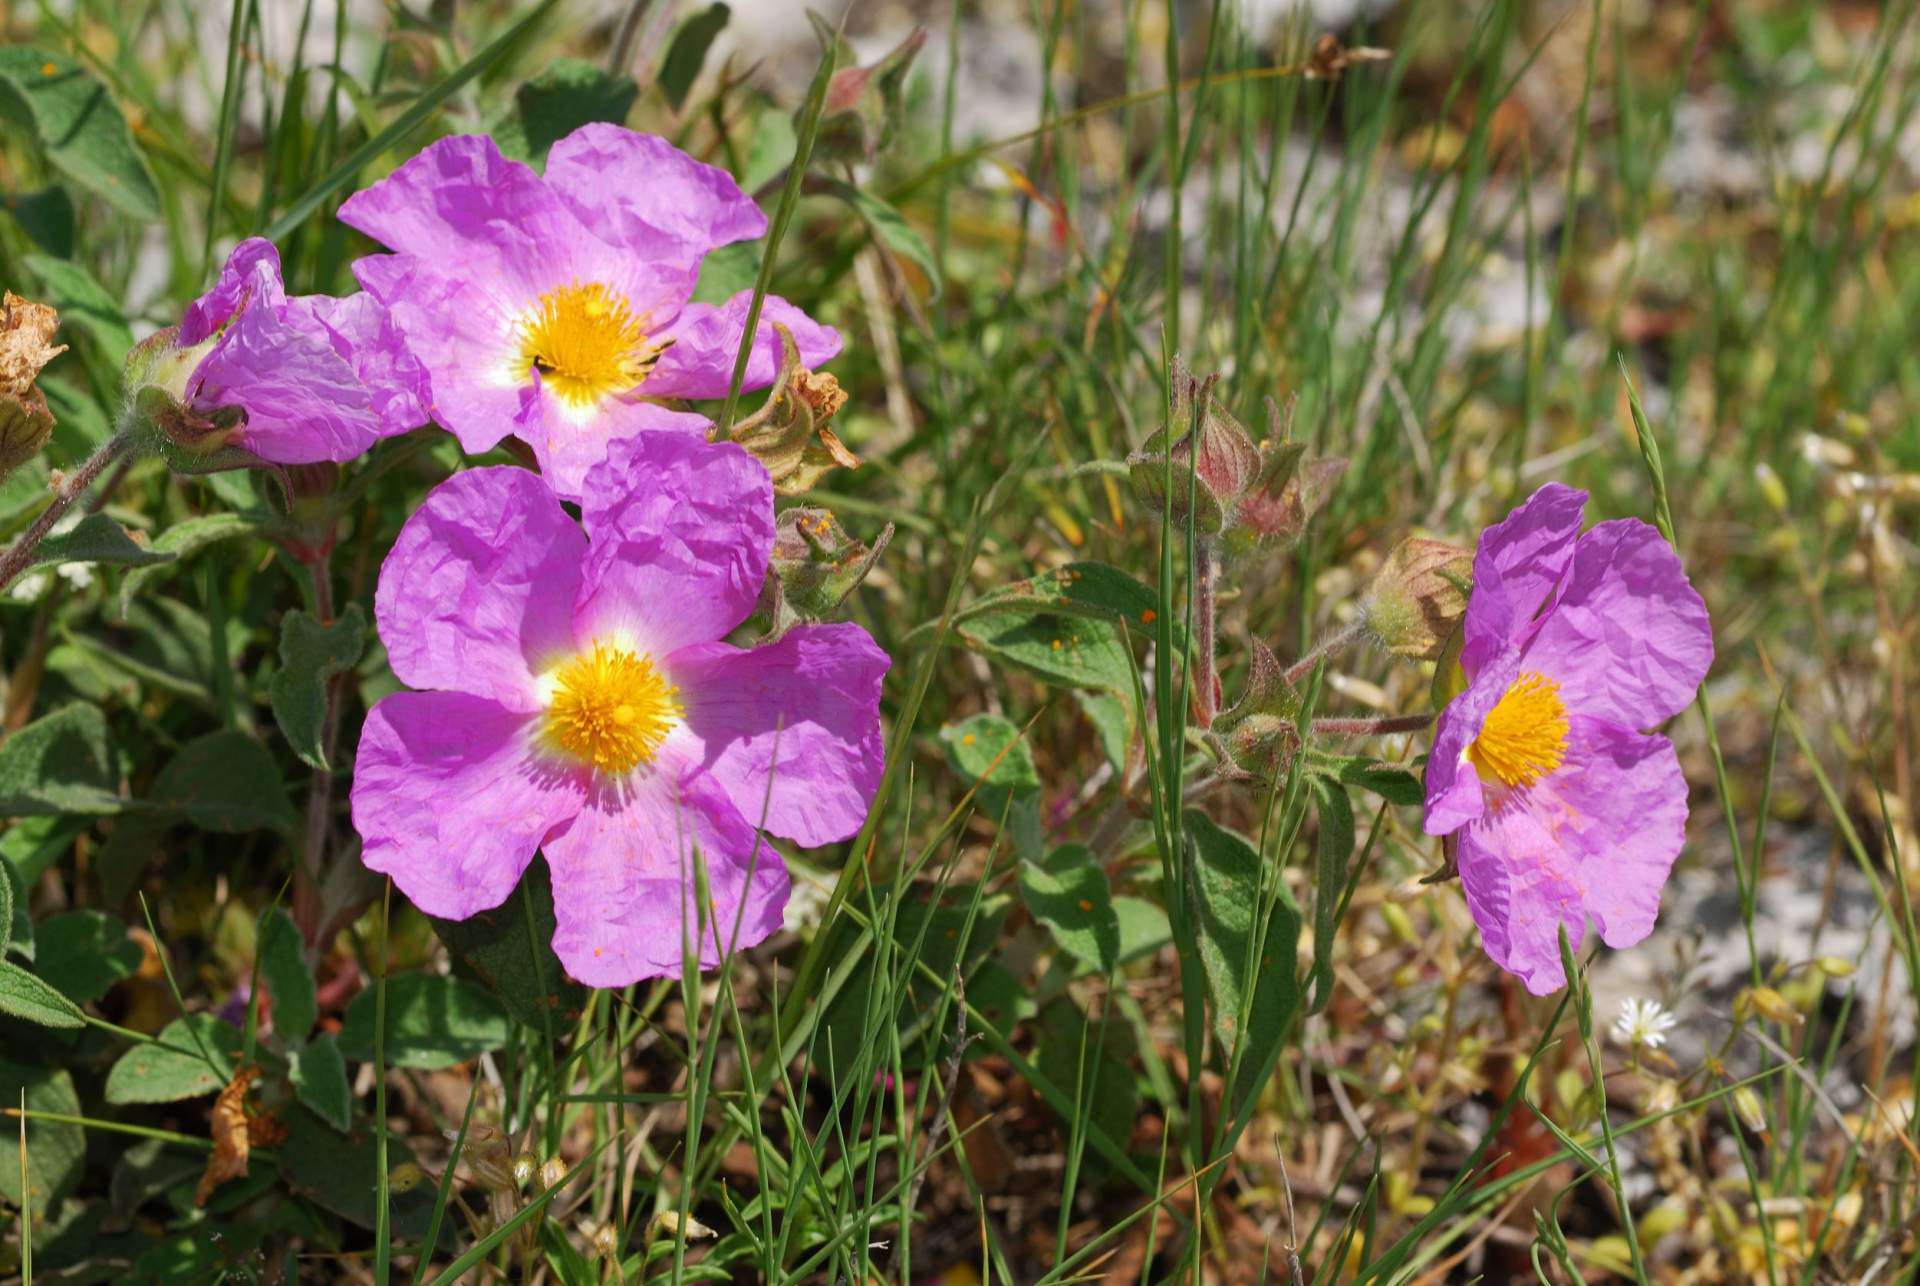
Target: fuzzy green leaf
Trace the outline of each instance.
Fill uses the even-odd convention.
[[[35,551],[36,559],[33,567],[45,567],[68,563],[109,564],[136,567],[153,565],[172,561],[174,554],[159,552],[135,542],[119,524],[102,512],[87,516],[69,532],[45,539]]]
[[[364,650],[367,630],[364,613],[358,604],[349,604],[333,622],[323,625],[303,610],[290,611],[283,619],[279,649],[281,668],[270,685],[271,702],[278,724],[297,755],[312,768],[329,769],[322,743],[327,683],[333,676],[352,670]]]
[[[263,531],[276,522],[272,516],[263,512],[222,510],[217,512],[184,520],[169,527],[153,539],[150,548],[152,553],[170,557],[129,570],[121,580],[118,611],[123,620],[127,615],[137,591],[149,578],[160,573],[156,570],[157,562],[182,560],[208,546],[234,537]]]
[[[103,84],[67,56],[31,46],[0,48],[0,113],[37,140],[51,166],[100,195],[118,210],[137,220],[152,221],[161,217],[159,196],[149,165],[136,146],[124,115]]]
[[[1333,984],[1332,950],[1338,926],[1337,914],[1345,889],[1355,842],[1355,824],[1350,797],[1344,785],[1317,774],[1307,780],[1315,801],[1318,820],[1317,861],[1314,902],[1314,957],[1312,969],[1313,997],[1308,1012],[1319,1012],[1329,1000]]]
[[[835,179],[818,179],[824,190],[838,197],[852,207],[865,223],[873,238],[892,252],[910,261],[927,277],[935,298],[941,293],[942,281],[937,261],[923,237],[894,206],[872,193]]]
[[[70,256],[74,251],[76,214],[71,197],[65,188],[57,183],[33,191],[6,195],[0,202],[34,243],[49,254],[64,258]]]
[[[389,978],[386,985],[386,1034],[384,1053],[387,1065],[429,1070],[451,1066],[504,1046],[511,1035],[510,1020],[502,1006],[482,986],[464,979],[406,972]],[[368,985],[349,1003],[338,1041],[341,1053],[356,1061],[372,1061],[374,1050],[376,988]]]
[[[129,805],[117,792],[117,775],[103,714],[91,705],[72,704],[27,725],[0,742],[0,815],[114,814]]]
[[[992,658],[1014,666],[1056,686],[1100,689],[1126,697],[1132,694],[1133,659],[1110,623],[1086,617],[997,611],[977,615],[955,626],[958,633],[971,646]]]
[[[567,1027],[578,1017],[585,1000],[585,990],[570,980],[550,947],[555,925],[549,879],[544,862],[530,863],[517,890],[498,907],[459,921],[431,919],[435,931],[457,960],[494,994],[517,1021],[536,1032]]]
[[[84,1128],[73,1123],[31,1119],[25,1122],[26,1165],[22,1165],[20,1150],[22,1132],[18,1119],[6,1118],[6,1128],[0,1130],[0,1196],[16,1208],[28,1207],[42,1217],[56,1201],[73,1189],[83,1174],[86,1145]],[[36,1066],[0,1054],[0,1105],[18,1109],[24,1096],[26,1110],[77,1117],[82,1109],[70,1077],[64,1069]]]
[[[86,1024],[80,1007],[48,983],[11,962],[0,961],[0,1012],[19,1018],[39,1026],[73,1030]]]
[[[1120,929],[1106,875],[1093,852],[1080,844],[1057,846],[1041,863],[1021,862],[1018,879],[1025,904],[1036,920],[1047,925],[1060,949],[1102,973],[1110,972],[1116,963],[1120,942]]]
[[[344,1060],[333,1034],[325,1033],[289,1054],[289,1078],[301,1102],[342,1134],[350,1128],[352,1101]]]
[[[553,143],[591,122],[623,123],[639,92],[631,77],[611,75],[592,63],[564,56],[516,90],[513,110],[491,131],[505,156],[542,166]]]
[[[143,959],[139,946],[129,938],[125,925],[117,918],[95,910],[83,909],[54,914],[42,920],[36,929],[35,972],[77,1005],[84,1005],[100,998],[116,983],[134,975]]]
[[[292,1046],[303,1041],[318,1018],[314,980],[305,963],[300,934],[285,911],[272,906],[263,913],[257,939],[258,972],[271,997],[273,1028],[283,1045]]]
[[[83,266],[71,260],[47,254],[28,254],[24,260],[46,288],[49,302],[60,311],[62,328],[81,330],[94,339],[107,359],[116,366],[123,362],[134,342],[131,330],[118,302]]]
[[[189,742],[162,770],[153,784],[151,802],[178,811],[203,830],[232,833],[271,828],[290,833],[297,822],[278,769],[265,747],[247,734],[232,729],[213,732]]]
[[[681,109],[705,62],[713,42],[726,27],[730,16],[729,6],[724,3],[712,3],[685,20],[676,32],[663,60],[657,82],[668,102],[676,112]]]
[[[138,1044],[122,1056],[109,1071],[104,1093],[108,1102],[116,1105],[171,1102],[216,1092],[233,1078],[233,1054],[241,1046],[241,1034],[232,1026],[209,1014],[196,1014],[170,1022],[159,1034],[159,1045]]]

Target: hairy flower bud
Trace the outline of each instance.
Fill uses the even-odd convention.
[[[1362,621],[1369,636],[1382,647],[1398,655],[1419,659],[1438,659],[1449,636],[1464,614],[1471,582],[1472,551],[1438,540],[1409,536],[1391,551],[1366,593],[1361,606]]]
[[[769,576],[766,581],[757,615],[762,618],[769,641],[796,624],[831,619],[869,574],[892,538],[894,527],[888,523],[871,547],[851,537],[828,510],[802,506],[782,510],[776,517]]]
[[[814,149],[816,157],[869,162],[891,141],[905,115],[904,88],[908,72],[928,36],[927,28],[917,26],[900,44],[873,64],[837,69],[828,84]],[[837,32],[816,14],[808,13],[822,42],[837,52],[847,49]]]
[[[790,330],[774,322],[782,353],[779,370],[766,402],[756,412],[734,426],[732,440],[758,458],[767,469],[778,495],[795,495],[810,489],[833,468],[857,469],[861,462],[833,432],[829,421],[849,399],[832,375],[808,371],[802,364],[800,350]]]
[[[46,443],[56,422],[36,381],[41,369],[67,348],[48,343],[59,326],[59,316],[53,308],[21,298],[9,291],[4,294],[4,308],[0,312],[0,478],[37,454]]]

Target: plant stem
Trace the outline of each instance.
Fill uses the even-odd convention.
[[[1195,695],[1201,728],[1210,728],[1218,711],[1218,686],[1216,674],[1216,592],[1218,569],[1210,541],[1196,538],[1193,549],[1194,613],[1195,635],[1192,656],[1195,669]]]
[[[93,483],[107,467],[127,450],[132,440],[131,432],[123,429],[117,432],[76,470],[62,479],[55,489],[52,501],[33,523],[0,557],[0,590],[4,590],[31,564],[35,550],[67,510]]]
[[[1313,720],[1311,730],[1316,734],[1334,736],[1372,736],[1421,731],[1433,724],[1435,716],[1428,714],[1346,718],[1334,717]]]
[[[325,857],[331,817],[333,775],[329,767],[314,768],[306,818],[304,856],[306,872],[312,883],[313,903],[308,915],[295,918],[313,920],[300,926],[311,944],[334,908],[321,908],[325,878]],[[335,616],[327,542],[305,560],[311,576],[314,613],[321,625],[331,624]],[[339,682],[342,676],[330,676],[324,684],[325,701],[321,732],[321,752],[324,763],[331,764],[336,748],[339,720]],[[306,910],[301,899],[296,899],[296,909]]]
[[[1340,630],[1324,639],[1321,643],[1299,659],[1284,674],[1285,682],[1295,684],[1308,675],[1322,658],[1328,658],[1344,649],[1358,639],[1362,632],[1362,627],[1358,622]]]

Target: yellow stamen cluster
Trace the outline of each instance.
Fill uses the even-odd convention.
[[[1540,673],[1528,672],[1517,677],[1488,714],[1477,738],[1468,746],[1468,756],[1483,778],[1492,777],[1510,788],[1526,787],[1557,768],[1564,758],[1569,727],[1565,707],[1558,695],[1558,684]]]
[[[543,293],[536,308],[520,322],[522,374],[529,378],[537,368],[545,385],[574,407],[587,407],[607,396],[629,392],[645,379],[661,349],[649,341],[645,314],[635,315],[625,297],[600,283],[574,284]]]
[[[646,655],[599,643],[565,663],[554,673],[554,688],[547,709],[547,737],[555,747],[607,774],[617,775],[653,761],[664,739],[684,714],[676,687],[668,682]]]

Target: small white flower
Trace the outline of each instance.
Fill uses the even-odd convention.
[[[1677,1025],[1678,1019],[1657,1001],[1630,996],[1622,1002],[1621,1010],[1613,1025],[1614,1037],[1622,1044],[1657,1049],[1666,1042],[1667,1032]]]
[[[16,580],[8,591],[9,596],[17,600],[28,602],[36,601],[48,586],[50,577],[42,570],[23,575]]]

